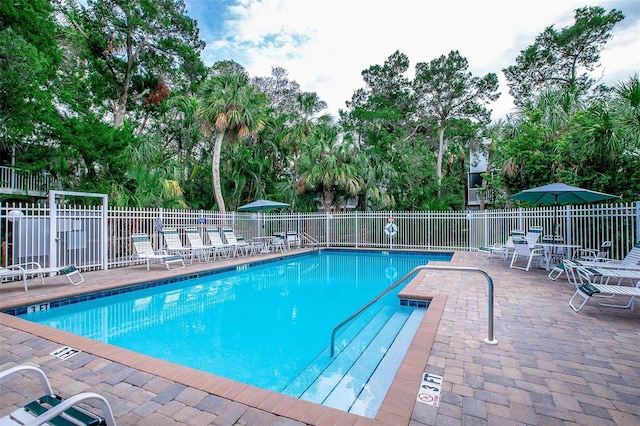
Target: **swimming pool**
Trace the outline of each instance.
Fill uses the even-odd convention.
[[[242,265],[236,269],[81,303],[53,308],[47,311],[20,316],[26,319],[242,382],[291,395],[306,389],[309,401],[315,398],[300,377],[327,366],[329,340],[333,327],[412,268],[434,259],[434,255],[385,252],[327,250],[317,254],[299,256],[269,263]],[[362,329],[371,323],[381,310],[408,310],[399,306],[396,292],[392,292],[355,324]],[[344,337],[355,330],[348,326],[338,340],[344,348],[352,341]],[[447,260],[451,255],[437,254],[435,260]]]

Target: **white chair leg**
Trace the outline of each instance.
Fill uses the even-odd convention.
[[[550,272],[548,275],[548,278],[555,281],[556,280],[564,273],[564,266],[561,264],[557,264]]]
[[[569,302],[570,307],[576,312],[579,312],[580,310],[586,303],[589,299],[591,297],[581,291],[578,287]],[[583,299],[582,303],[577,308],[573,305],[573,301],[577,295],[580,295]]]

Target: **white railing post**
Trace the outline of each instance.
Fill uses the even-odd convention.
[[[564,234],[566,237],[566,243],[571,245],[572,241],[572,226],[571,224],[572,210],[570,205],[567,205],[565,211],[566,220],[565,221],[565,230]]]
[[[635,204],[635,220],[636,226],[635,230],[636,234],[635,235],[635,242],[636,244],[640,243],[640,201],[636,201]]]
[[[55,191],[50,191],[49,194],[49,262],[49,268],[57,268],[57,240],[58,242],[57,233],[57,216],[56,195]]]
[[[355,240],[355,247],[358,248],[359,246],[359,230],[358,213],[356,210],[354,213],[354,218]]]
[[[326,246],[330,248],[330,213],[325,212],[325,236]]]

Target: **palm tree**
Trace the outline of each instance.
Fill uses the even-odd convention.
[[[238,137],[245,137],[258,132],[264,127],[267,111],[266,107],[267,101],[265,96],[256,92],[249,82],[246,74],[234,72],[224,72],[212,77],[203,84],[203,99],[200,114],[203,121],[202,129],[205,134],[211,135],[212,151],[212,179],[215,197],[220,213],[226,211],[220,183],[220,163],[221,147],[224,140],[234,141]]]
[[[192,158],[193,152],[198,150],[198,144],[202,141],[202,136],[199,130],[200,124],[198,120],[198,99],[194,96],[180,95],[182,96],[172,96],[168,101],[169,109],[165,112],[166,128],[163,136],[175,150],[178,161],[182,168],[181,175],[181,182],[183,183],[187,181],[191,173]]]
[[[322,123],[329,123],[331,119],[330,115],[315,116],[319,111],[326,107],[325,103],[319,99],[316,93],[305,92],[297,94],[295,98],[296,110],[289,119],[291,126],[282,139],[284,147],[290,147],[294,162],[296,161],[299,155],[299,147],[306,139],[315,125]]]
[[[614,92],[616,96],[613,101],[613,110],[614,122],[618,131],[620,139],[624,140],[628,146],[634,149],[640,149],[640,76],[636,74],[627,80],[619,82],[615,87]]]
[[[303,192],[308,189],[315,189],[322,193],[325,212],[329,212],[335,200],[338,209],[341,197],[352,197],[362,191],[365,185],[361,174],[362,170],[361,165],[363,158],[354,144],[348,139],[339,140],[339,131],[337,127],[327,124],[322,124],[315,127],[304,144],[298,166],[300,174],[299,187],[299,192]]]
[[[179,165],[172,159],[163,157],[164,149],[158,138],[143,136],[138,138],[139,144],[130,151],[131,164],[126,173],[127,181],[123,183],[113,183],[110,189],[110,196],[114,205],[124,207],[153,208],[159,207],[181,209],[188,207],[184,199],[183,190],[178,180],[180,173]]]

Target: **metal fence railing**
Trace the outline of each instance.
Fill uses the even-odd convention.
[[[0,166],[0,193],[11,194],[21,194],[39,196],[46,195],[49,189],[55,188],[56,182],[52,175],[44,173],[33,173],[12,167]]]
[[[433,250],[468,250],[506,241],[509,231],[535,225],[544,227],[544,234],[551,234],[555,224],[565,242],[595,249],[605,240],[612,240],[611,258],[622,258],[640,239],[640,201],[627,203],[569,206],[562,206],[555,213],[553,207],[521,209],[441,212],[363,212],[355,211],[343,213],[249,213],[229,212],[225,214],[203,210],[184,210],[105,208],[57,204],[54,211],[49,205],[31,204],[0,204],[0,263],[4,265],[36,261],[43,266],[75,266],[86,270],[127,266],[133,252],[131,238],[132,233],[141,232],[149,234],[155,247],[160,249],[163,243],[160,231],[163,227],[176,227],[186,243],[183,232],[186,227],[199,227],[206,242],[205,227],[229,226],[246,239],[278,232],[293,231],[311,236],[322,247],[383,248]],[[398,233],[391,238],[384,231],[391,217]],[[102,227],[106,220],[106,234]],[[52,216],[56,222],[52,227]]]

